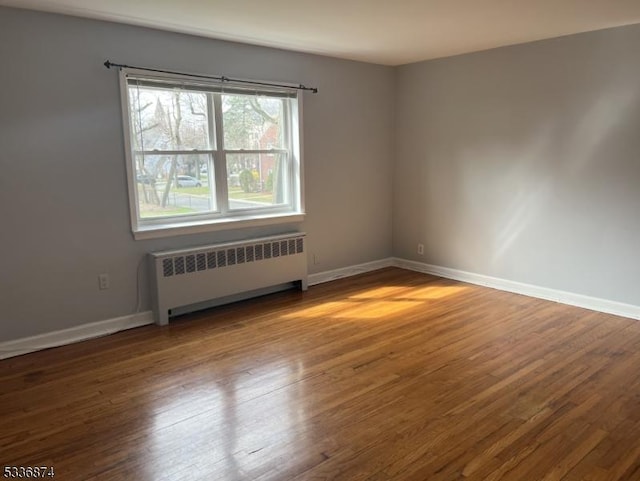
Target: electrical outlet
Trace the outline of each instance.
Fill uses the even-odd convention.
[[[320,258],[318,254],[313,254],[313,264],[316,265],[320,264]]]
[[[109,289],[110,283],[109,279],[109,275],[107,273],[103,273],[98,275],[98,280],[99,288],[100,290],[104,290]]]
[[[417,247],[417,253],[420,255],[424,255],[424,244],[420,243],[419,243]]]

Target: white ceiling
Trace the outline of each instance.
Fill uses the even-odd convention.
[[[397,65],[525,42],[640,22],[640,0],[287,0],[0,0],[0,5],[70,14],[242,42],[388,65]]]

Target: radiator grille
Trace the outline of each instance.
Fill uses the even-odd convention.
[[[174,258],[175,273],[178,274],[184,274],[185,272],[185,260],[183,256],[182,256]]]
[[[196,271],[195,255],[188,255],[184,258],[186,259],[187,272],[191,273]]]
[[[196,254],[179,255],[162,259],[162,277],[169,277],[177,275],[181,275],[218,268],[222,268],[238,264],[258,262],[277,257],[304,253],[304,246],[303,237],[294,239],[278,240],[239,247],[214,249]]]
[[[200,253],[198,254],[197,255],[197,270],[199,271],[206,270],[207,266],[206,265],[206,256],[204,253]]]
[[[227,265],[226,260],[226,251],[224,250],[220,250],[222,251],[217,251],[217,266],[220,267],[224,267]],[[174,258],[174,262],[176,262],[178,258]]]

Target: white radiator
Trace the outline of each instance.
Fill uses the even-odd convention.
[[[262,289],[297,282],[302,290],[307,290],[307,260],[304,243],[305,233],[294,233],[229,243],[210,245],[193,248],[150,253],[151,263],[153,310],[156,324],[167,325],[170,316],[175,315],[177,309],[181,313],[200,308],[217,305],[248,297]]]

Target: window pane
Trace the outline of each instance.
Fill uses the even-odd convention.
[[[135,151],[211,149],[209,137],[207,94],[200,92],[193,92],[177,89],[173,90],[143,87],[129,85],[129,101],[132,135],[132,146]]]
[[[211,212],[216,210],[213,178],[211,155],[200,155],[184,154],[182,155],[136,155],[136,185],[140,218],[149,218],[163,216],[177,216]]]
[[[251,154],[236,153],[238,154],[227,154],[227,181],[229,196],[229,209],[254,209],[289,203],[289,180],[286,154],[273,154],[269,153]]]
[[[248,95],[222,95],[222,102],[224,137],[224,149],[229,150],[263,150],[283,148],[284,142],[283,136],[284,132],[283,125],[283,105],[286,100],[269,97],[259,97]]]

